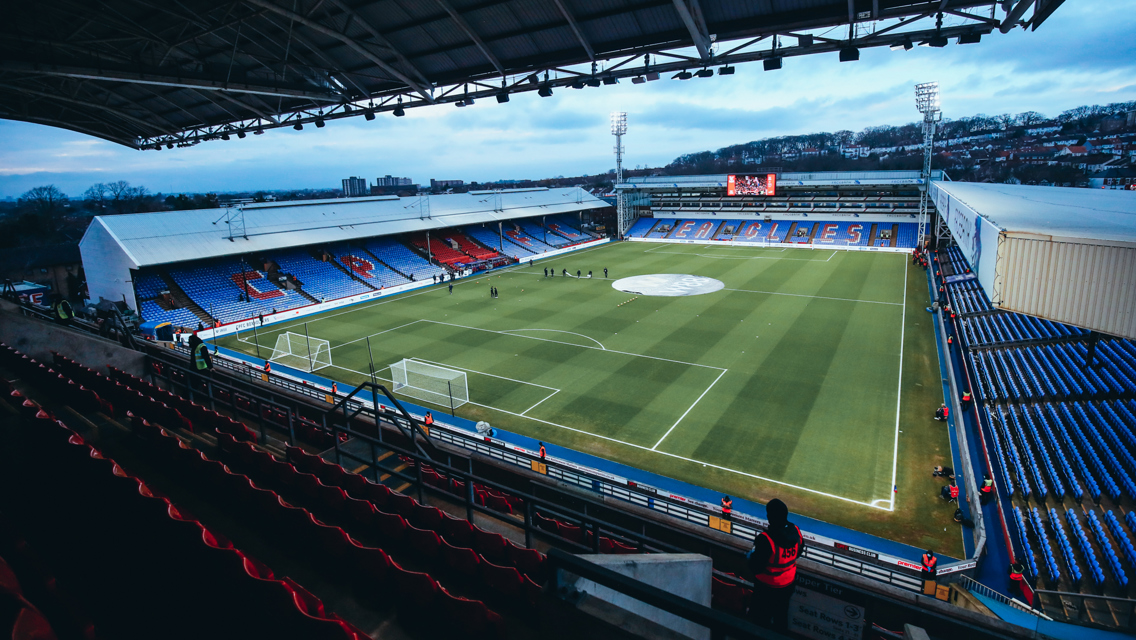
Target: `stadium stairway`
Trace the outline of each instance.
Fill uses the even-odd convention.
[[[271,282],[275,283],[282,274],[277,263],[268,259],[263,260],[263,265],[258,266],[256,262],[251,259],[245,261],[249,262],[254,269],[263,269],[267,279]],[[302,289],[298,284],[294,290],[305,299],[314,304],[320,302],[317,298]]]
[[[196,315],[205,326],[211,326],[214,320],[209,314],[190,298],[164,268],[159,273],[174,300],[181,308],[188,309]]]
[[[374,259],[377,264],[380,264],[401,276],[409,281],[410,277],[409,275],[391,265],[380,258],[373,252],[369,249],[365,247],[359,247],[359,250],[364,251],[368,257]]]

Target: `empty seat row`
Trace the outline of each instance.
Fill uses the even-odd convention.
[[[1026,559],[1026,569],[1030,576],[1039,577],[1039,575],[1034,552],[1028,538],[1026,523],[1019,508],[1015,506],[1012,511],[1014,516],[1018,540],[1018,544],[1022,549],[1023,553],[1014,556]]]
[[[376,289],[398,286],[409,282],[408,278],[389,268],[381,262],[375,260],[365,249],[352,247],[344,243],[329,246],[327,250],[337,261],[344,268]]]
[[[1056,509],[1051,507],[1048,511],[1048,521],[1054,532],[1058,547],[1063,555],[1070,578],[1075,585],[1079,585],[1082,580],[1082,575],[1071,545],[1065,533]]]
[[[1104,583],[1105,579],[1105,575],[1098,562],[1095,554],[1087,536],[1085,534],[1073,509],[1068,509],[1065,514],[1068,523],[1078,546],[1088,565],[1089,571],[1095,583],[1099,585]]]
[[[241,259],[225,258],[194,263],[170,269],[169,274],[182,290],[202,309],[220,323],[229,323],[272,313],[273,309],[282,311],[310,304],[308,300],[295,291],[284,290],[269,281],[262,272],[250,269]]]
[[[499,235],[497,230],[488,228],[484,226],[473,225],[463,228],[464,233],[481,243],[517,260],[526,260],[538,253],[534,247],[526,246],[516,241],[512,237]]]
[[[370,637],[333,614],[326,613],[320,601],[287,577],[259,591],[251,580],[272,581],[272,575],[261,566],[256,577],[247,572],[250,560],[234,547],[232,543],[175,507],[171,502],[88,443],[41,407],[29,431],[39,454],[49,455],[61,462],[60,471],[46,482],[38,481],[23,488],[44,493],[43,497],[57,505],[48,518],[69,522],[68,531],[83,530],[86,542],[99,549],[98,555],[77,547],[78,562],[59,559],[94,578],[102,589],[86,594],[97,602],[109,598],[129,605],[129,625],[150,624],[153,633],[173,637],[196,637],[216,635],[222,628],[231,633],[323,640],[362,640]],[[245,606],[229,613],[215,604],[240,598]],[[114,573],[91,567],[108,562],[117,565]],[[159,623],[171,624],[178,614],[178,623],[159,633]],[[181,614],[186,608],[196,611],[190,619]],[[95,608],[106,611],[102,603]]]
[[[1047,572],[1047,579],[1051,585],[1055,585],[1060,581],[1061,573],[1055,556],[1051,546],[1037,507],[1031,507],[1029,510],[1029,521],[1041,548]]]
[[[1136,570],[1136,550],[1128,533],[1124,531],[1120,521],[1116,517],[1112,510],[1107,510],[1104,516],[1105,523],[1120,547],[1122,553],[1127,560],[1130,568]],[[1131,515],[1131,511],[1126,515]]]
[[[1105,557],[1106,562],[1112,572],[1114,577],[1122,587],[1127,587],[1128,583],[1128,579],[1124,571],[1119,557],[1115,552],[1099,520],[1093,511],[1087,512],[1087,521],[1100,549]]]
[[[365,293],[372,291],[373,287],[350,277],[332,263],[316,259],[307,249],[294,249],[271,254],[270,259],[276,262],[281,272],[291,275],[300,282],[301,288],[307,293],[320,301],[333,300]]]
[[[421,281],[449,273],[446,269],[432,263],[414,251],[393,239],[389,238],[376,238],[365,242],[364,247],[368,252],[387,265],[405,275],[412,281]]]

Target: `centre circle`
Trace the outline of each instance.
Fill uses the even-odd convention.
[[[667,297],[690,296],[712,293],[723,289],[724,285],[721,281],[708,277],[685,274],[652,274],[628,277],[613,282],[612,287],[620,291],[641,295]]]

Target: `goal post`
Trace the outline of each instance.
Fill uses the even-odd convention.
[[[276,343],[269,361],[307,372],[315,371],[332,365],[329,341],[296,333],[287,332],[277,337]]]
[[[445,407],[457,408],[469,402],[466,373],[416,360],[406,359],[390,365],[391,377],[394,386],[393,391],[414,398]]]

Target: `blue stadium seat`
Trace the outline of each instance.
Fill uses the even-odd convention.
[[[1061,525],[1060,519],[1057,512],[1053,507],[1048,510],[1048,521],[1054,532],[1058,547],[1061,551],[1064,557],[1069,574],[1072,581],[1075,585],[1080,585],[1082,578],[1082,574],[1073,552],[1073,549]]]
[[[317,259],[306,249],[292,249],[268,256],[278,264],[281,272],[294,276],[301,284],[301,288],[310,295],[321,301],[328,301],[370,292],[373,288],[352,278],[332,264]]]

